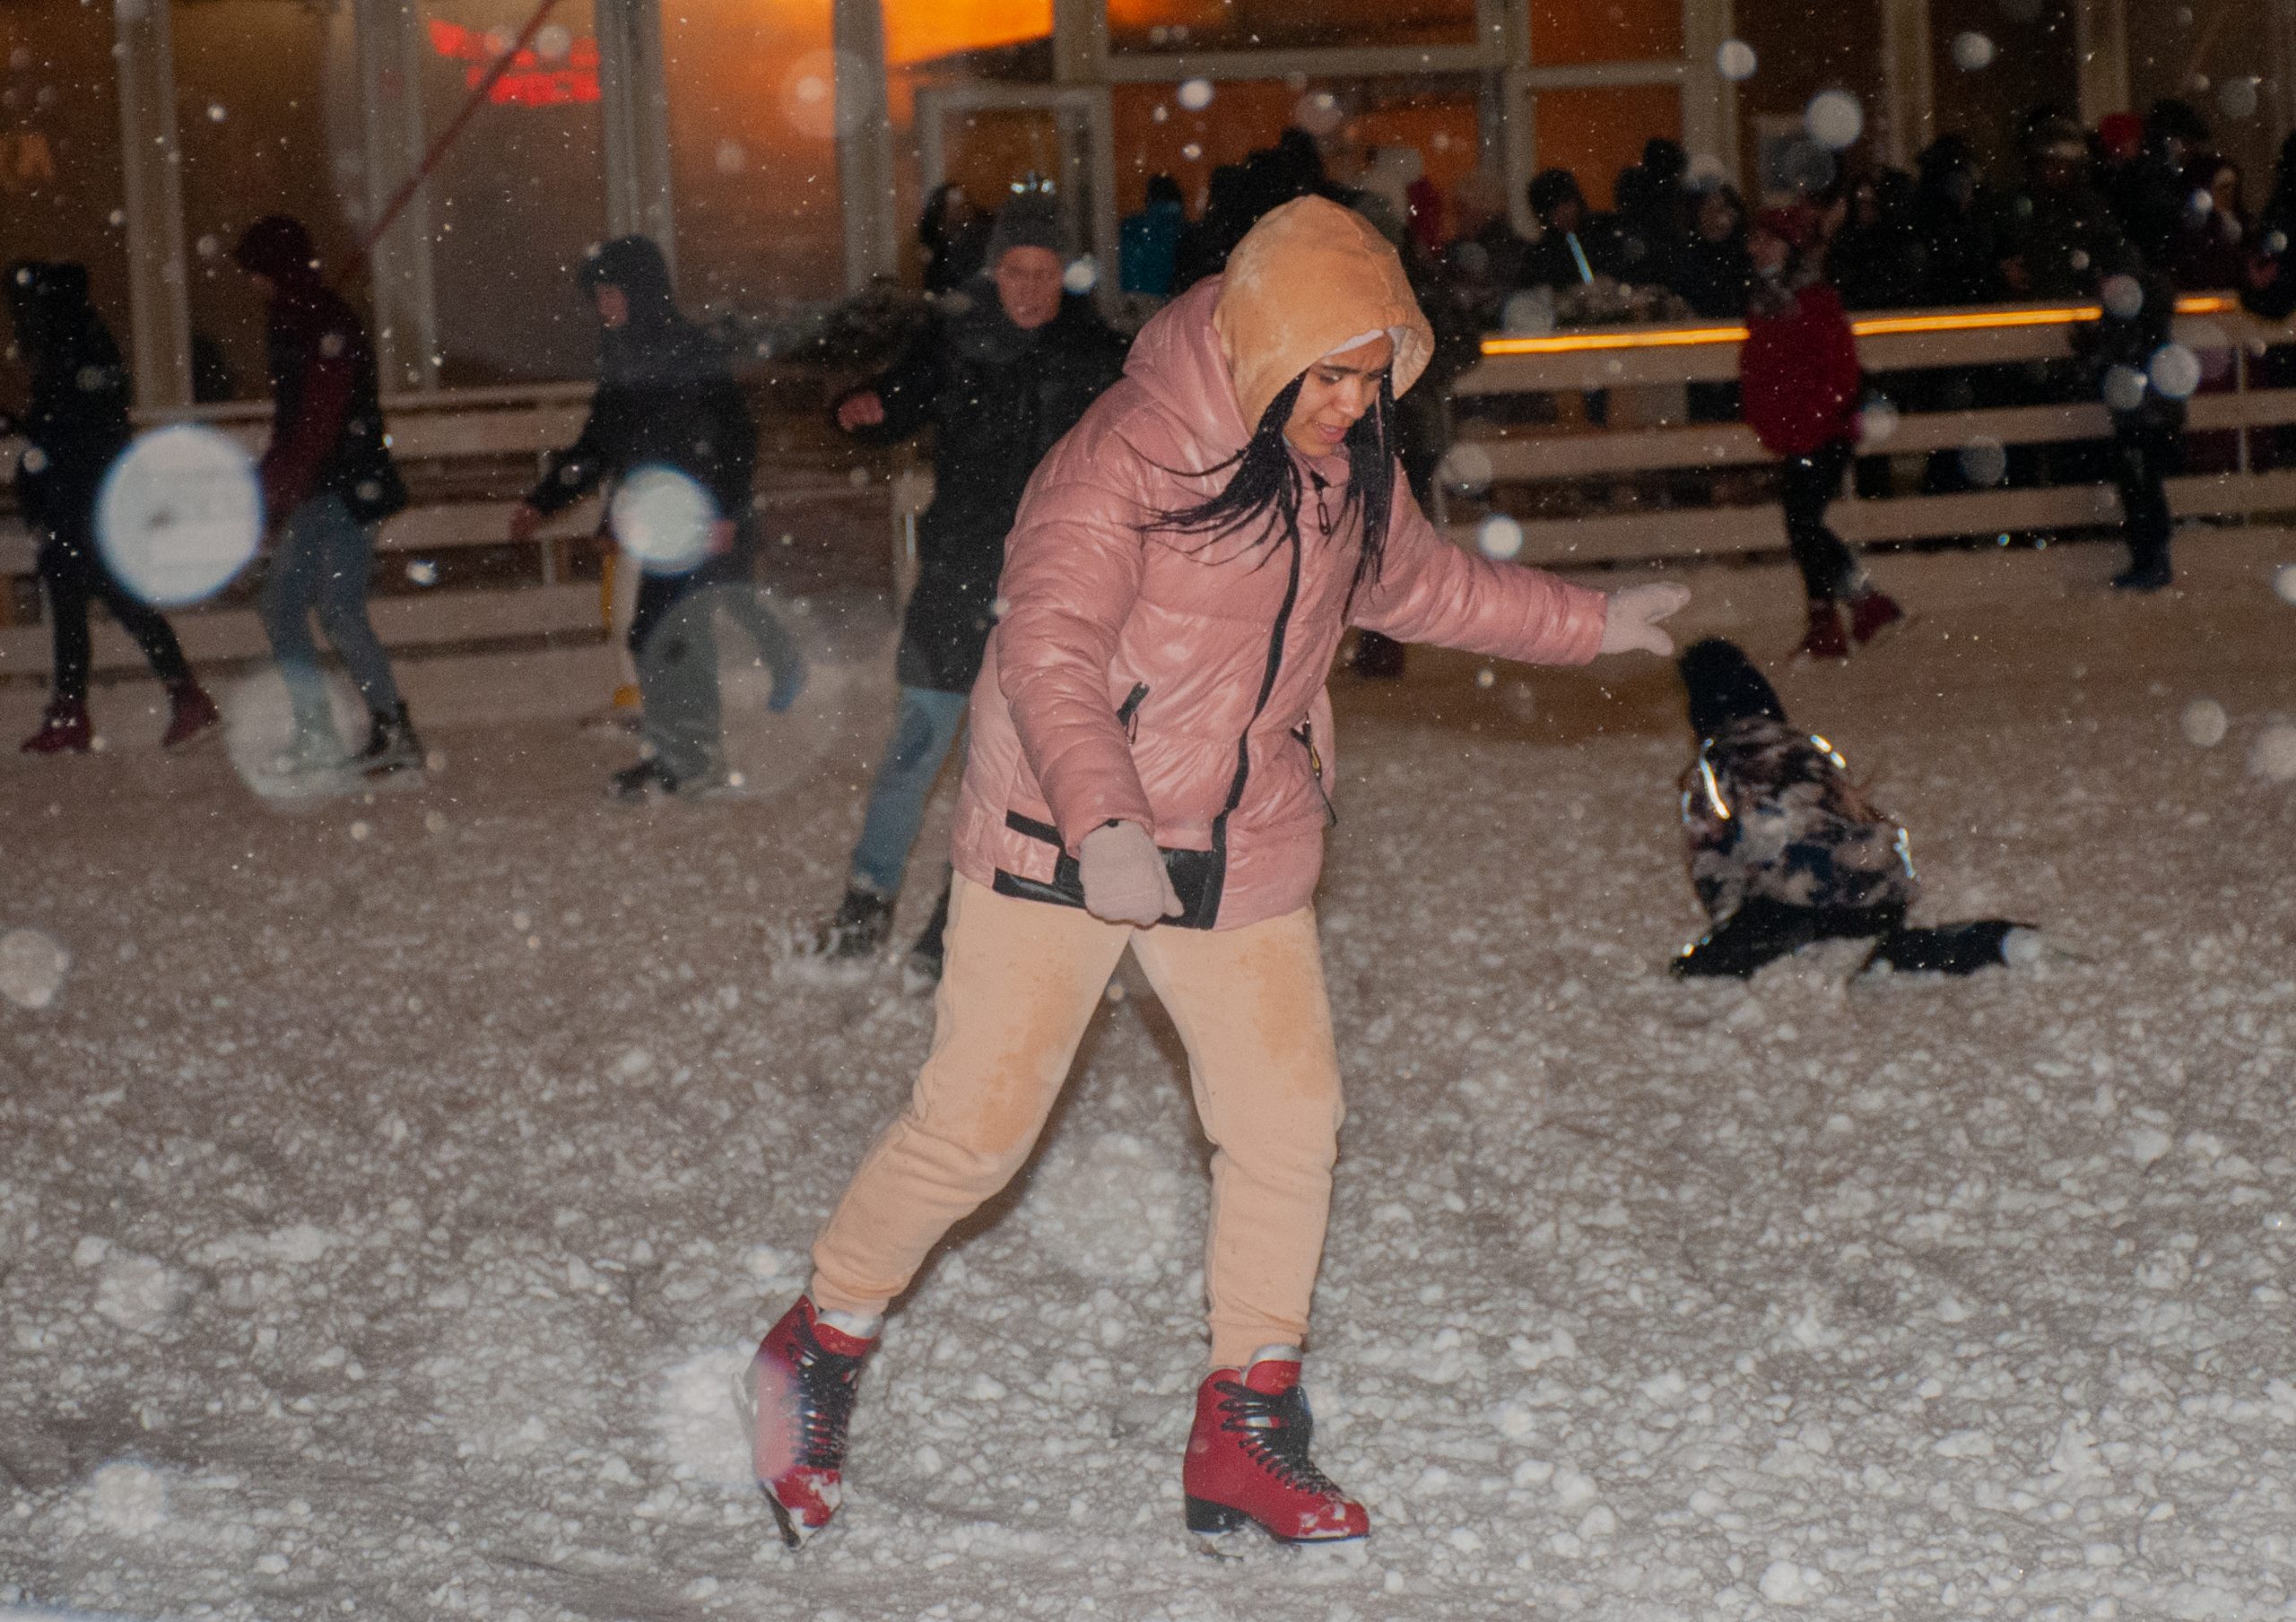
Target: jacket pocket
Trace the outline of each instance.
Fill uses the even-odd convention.
[[[1163,920],[1168,926],[1194,929],[1211,929],[1216,919],[1224,882],[1226,855],[1223,843],[1210,850],[1159,849],[1183,911],[1179,916]],[[1001,868],[994,874],[992,888],[1000,894],[1080,909],[1085,905],[1080,863],[1064,849],[1058,830],[1054,826],[1008,810],[1004,823],[1010,831],[1052,846],[1057,853],[1051,881],[1033,880]]]

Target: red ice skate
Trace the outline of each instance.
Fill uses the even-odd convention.
[[[91,750],[93,739],[91,723],[84,703],[59,700],[51,702],[44,713],[39,728],[21,744],[22,753],[37,754],[85,754]]]
[[[861,1366],[875,1344],[874,1339],[850,1335],[821,1320],[809,1298],[801,1296],[765,1337],[753,1361],[750,1393],[753,1408],[752,1458],[754,1475],[774,1512],[786,1544],[795,1549],[827,1524],[842,1503],[841,1473],[850,1416]]]
[[[1850,634],[1858,647],[1867,646],[1902,629],[1909,618],[1905,611],[1889,594],[1877,590],[1868,590],[1850,605]]]
[[[1808,621],[1805,637],[1791,657],[1807,660],[1848,660],[1850,648],[1838,606],[1830,600],[1812,600],[1808,605]]]
[[[222,717],[212,698],[196,681],[188,681],[170,689],[171,709],[170,720],[160,742],[164,750],[174,750],[210,735],[220,724]]]
[[[1370,1528],[1364,1506],[1349,1499],[1311,1461],[1312,1417],[1300,1380],[1300,1357],[1291,1347],[1268,1347],[1257,1354],[1246,1370],[1217,1369],[1199,1387],[1196,1412],[1184,1467],[1187,1523],[1192,1533],[1213,1534],[1241,1530],[1248,1522],[1284,1544],[1332,1543],[1366,1539]]]

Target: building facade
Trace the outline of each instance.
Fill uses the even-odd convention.
[[[1805,104],[1826,89],[1855,97],[1870,158],[1902,165],[1937,132],[1958,129],[2005,167],[2015,114],[2044,101],[2093,118],[2171,92],[2193,98],[2261,189],[2280,135],[2296,120],[2296,0],[9,0],[0,10],[0,256],[82,259],[131,350],[145,406],[254,398],[264,388],[259,304],[228,260],[236,234],[262,213],[294,212],[313,226],[332,270],[372,310],[391,391],[470,390],[584,375],[596,344],[572,275],[587,247],[613,233],[645,230],[671,250],[686,299],[703,309],[773,312],[914,269],[917,210],[946,180],[987,199],[1029,172],[1053,179],[1073,212],[1077,247],[1110,262],[1118,221],[1159,171],[1199,200],[1212,172],[1296,123],[1314,131],[1344,176],[1378,153],[1399,153],[1447,192],[1471,178],[1524,218],[1523,183],[1539,167],[1572,167],[1598,200],[1652,134],[1679,138],[1700,167],[1759,191],[1788,172]]]

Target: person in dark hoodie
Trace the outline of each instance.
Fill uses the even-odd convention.
[[[1678,977],[1745,977],[1809,944],[1836,937],[1874,941],[1864,966],[1963,975],[1990,964],[2027,960],[2032,932],[2006,920],[1981,920],[1930,928],[1905,926],[1919,892],[1904,827],[1868,801],[1830,740],[1792,726],[1773,687],[1735,643],[1706,638],[1678,658],[1699,754],[1683,780],[1681,807],[1692,885],[1712,926],[1672,963]]]
[[[737,615],[774,674],[770,708],[786,710],[804,683],[803,668],[790,642],[752,594],[703,590],[746,580],[752,566],[746,545],[757,440],[755,425],[719,345],[678,310],[665,257],[649,238],[631,234],[605,243],[586,261],[579,277],[601,322],[601,379],[577,441],[553,454],[510,523],[511,539],[528,542],[547,517],[575,503],[610,478],[621,482],[645,469],[666,469],[700,487],[712,511],[705,556],[691,567],[647,566],[628,636],[638,666],[643,716],[641,760],[612,777],[608,797],[625,804],[643,803],[651,794],[709,794],[731,784],[723,757],[712,612],[720,603]]]
[[[385,651],[368,615],[368,595],[378,524],[406,505],[406,490],[387,447],[376,357],[360,318],[324,281],[308,228],[291,216],[271,214],[251,223],[235,249],[234,260],[266,296],[268,364],[274,405],[271,442],[260,466],[266,520],[274,540],[262,602],[265,630],[289,692],[295,733],[281,769],[292,776],[330,772],[345,767],[372,779],[419,768],[425,759]],[[309,623],[314,609],[331,645],[342,658],[370,715],[368,738],[348,761],[335,730]]]
[[[1084,297],[1063,293],[1063,226],[1050,196],[1023,191],[1004,203],[991,234],[987,272],[944,306],[890,369],[839,403],[839,426],[868,444],[893,443],[934,428],[935,499],[918,526],[919,578],[907,606],[898,654],[899,714],[874,781],[841,905],[812,942],[815,955],[843,960],[871,955],[883,945],[932,786],[956,737],[993,624],[1005,537],[1036,464],[1121,373],[1126,346]],[[937,981],[947,890],[909,959],[917,976]]]
[[[2176,292],[2165,275],[2145,270],[2132,253],[2117,264],[2107,264],[2094,283],[2101,311],[2099,319],[2073,329],[2076,361],[2084,368],[2090,397],[2103,397],[2113,427],[2111,476],[2120,498],[2130,565],[2110,581],[2116,590],[2141,593],[2162,589],[2174,582],[2171,552],[2175,526],[2165,482],[2182,470],[2187,396],[2198,382],[2198,363],[2187,353],[2194,376],[2180,382],[2174,376],[2178,352],[2163,353],[2172,342]],[[2163,392],[2163,380],[2178,392]]]
[[[220,719],[215,705],[195,677],[166,619],[116,580],[99,554],[94,514],[103,479],[131,438],[128,378],[114,337],[90,301],[88,272],[79,264],[26,261],[9,267],[5,290],[21,354],[32,373],[29,404],[16,428],[27,442],[15,475],[19,509],[38,543],[37,567],[48,591],[54,650],[51,700],[39,727],[22,746],[30,754],[86,753],[94,744],[87,702],[91,661],[90,608],[100,600],[135,641],[170,696],[171,714],[161,746],[175,748],[210,732]]]

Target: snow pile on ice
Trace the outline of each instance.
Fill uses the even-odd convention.
[[[891,694],[882,667],[811,791],[623,817],[596,798],[629,746],[578,730],[598,672],[549,656],[406,665],[411,702],[458,768],[416,790],[282,817],[252,802],[226,758],[117,751],[64,780],[38,763],[0,758],[0,828],[36,830],[40,858],[14,870],[12,917],[73,940],[82,991],[0,1028],[0,1603],[150,1618],[842,1618],[842,1622],[1434,1622],[1530,1616],[1646,1621],[2286,1617],[2296,1581],[2296,1380],[2288,1339],[2296,1182],[2296,900],[2284,881],[2296,801],[2230,748],[2196,752],[2168,722],[2188,694],[2211,693],[2244,743],[2288,706],[2278,599],[2254,587],[2276,539],[2224,534],[2189,547],[2187,592],[2133,606],[2103,593],[2104,549],[1875,560],[1921,621],[1884,652],[1778,680],[1914,833],[1930,919],[2013,916],[2083,947],[1972,978],[1847,981],[1857,953],[1813,953],[1741,986],[1683,986],[1665,964],[1699,924],[1680,852],[1674,781],[1689,757],[1678,691],[1657,662],[1474,680],[1483,661],[1415,652],[1401,684],[1339,683],[1341,818],[1319,905],[1349,1108],[1309,1366],[1320,1463],[1371,1506],[1376,1531],[1361,1565],[1199,1558],[1180,1532],[1179,1456],[1200,1373],[1205,1154],[1169,1019],[1127,966],[1032,1166],[932,1260],[864,1376],[841,1522],[793,1559],[751,1485],[730,1388],[807,1272],[806,1248],[869,1138],[900,1107],[930,1038],[931,1009],[885,976],[817,986],[771,979],[772,938],[833,907]],[[1773,567],[1704,573],[1691,632],[1726,625],[1759,653],[1793,645],[1797,587]],[[449,698],[555,686],[565,713],[473,721]],[[897,939],[934,899],[927,844]],[[4,689],[0,721],[29,730],[39,695]]]
[[[52,937],[35,929],[15,929],[0,935],[0,996],[20,1007],[33,1010],[48,1008],[60,990],[71,964],[70,954]]]
[[[2296,780],[2296,726],[2277,720],[2260,730],[2252,746],[2249,760],[2250,769],[2258,775],[2276,783]]]

